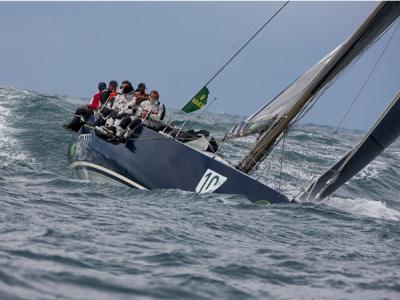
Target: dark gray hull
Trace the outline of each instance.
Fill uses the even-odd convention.
[[[264,201],[274,203],[289,202],[288,198],[251,177],[239,171],[221,160],[191,148],[184,144],[150,129],[142,127],[135,138],[129,140],[126,145],[122,144],[115,145],[100,138],[90,131],[80,135],[76,145],[72,166],[78,169],[85,169],[102,174],[129,186],[141,189],[176,189],[201,193],[212,192],[226,194],[238,194],[246,196],[251,202]]]

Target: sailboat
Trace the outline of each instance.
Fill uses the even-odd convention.
[[[203,135],[191,135],[180,128],[177,130],[166,123],[161,126],[151,126],[147,120],[143,120],[142,124],[136,127],[134,134],[125,144],[112,144],[96,135],[90,127],[84,127],[79,135],[75,144],[70,148],[71,166],[88,174],[94,174],[137,189],[176,189],[200,193],[244,194],[251,202],[284,203],[293,200],[255,178],[252,174],[291,127],[324,92],[336,78],[340,75],[378,39],[400,17],[400,2],[381,2],[370,14],[357,29],[344,42],[313,66],[254,114],[230,130],[226,135],[224,141],[251,135],[259,135],[250,152],[235,166],[226,161],[215,151],[210,151],[210,145]],[[313,196],[321,199],[331,194],[342,184],[353,176],[393,142],[400,135],[400,109],[399,94],[365,137],[355,148],[310,186],[297,200],[308,199]],[[195,107],[202,108],[209,92],[206,84],[186,106],[184,111],[189,112]],[[182,134],[192,136],[188,140],[182,139]]]

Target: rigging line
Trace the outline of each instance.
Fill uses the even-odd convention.
[[[269,18],[267,22],[254,34],[227,62],[203,85],[206,86],[214,80],[225,68],[230,62],[234,60],[243,49],[260,33],[275,17],[290,1],[286,1],[279,9],[277,12],[275,12],[273,16]]]
[[[385,52],[392,40],[399,27],[400,23],[400,21],[399,21],[391,36],[387,42],[378,59],[358,92],[353,101],[347,110],[341,121],[339,123],[337,127],[336,126],[336,131],[338,130],[354,105],[375,70],[383,56]],[[289,126],[288,128],[292,127],[293,125],[299,121],[312,109],[319,99],[319,98],[318,94],[320,94],[324,92],[324,91],[320,91],[315,97],[312,101],[305,106],[293,122]],[[339,77],[336,78],[336,79],[329,84],[329,86],[331,85],[339,79]],[[304,186],[301,189],[308,185],[307,181]],[[325,90],[329,87],[328,86],[323,89]]]
[[[337,131],[340,127],[359,97],[366,85],[375,70],[383,56],[385,52],[392,40],[400,25],[400,21],[399,21],[381,53],[366,79],[355,97],[353,101],[347,110],[345,114],[339,123],[335,130]],[[304,117],[307,113],[317,102],[318,98],[313,101],[311,105],[307,105],[301,113],[295,120],[292,125]],[[301,188],[299,194],[301,190],[305,188],[309,183],[306,182]]]
[[[316,101],[311,101],[310,103],[305,106],[302,110],[302,111],[294,121],[289,124],[288,123],[287,129],[291,128],[294,124],[302,118],[303,118],[306,113],[315,105]],[[317,98],[319,97],[315,97],[315,100],[319,99]],[[311,104],[313,105],[310,105]]]
[[[189,120],[191,116],[189,113],[186,119],[185,119],[183,123],[180,127],[177,134],[176,135],[174,139],[176,139],[179,135],[179,134],[182,130],[188,120]]]
[[[209,109],[212,105],[212,104],[219,98],[215,97],[214,98],[209,104],[208,106],[203,109],[201,113],[198,115],[197,116],[193,115],[193,117],[196,117],[195,120],[190,120],[190,118],[187,119],[188,122],[192,122],[192,124],[187,127],[189,128],[193,128],[190,126],[194,125],[194,122],[200,119]],[[184,125],[183,123],[182,127],[183,129],[183,125]],[[190,116],[192,115],[190,114],[189,114]]]
[[[266,176],[270,175],[269,174],[273,159],[274,159],[276,151],[273,151],[270,157],[269,155],[268,158],[263,169],[259,173],[257,177],[257,180],[259,180],[263,174],[266,169],[267,169],[267,171]],[[261,165],[261,162],[258,164]],[[262,160],[265,161],[265,160],[266,159]]]
[[[386,43],[386,44],[383,50],[374,65],[367,77],[362,85],[359,90],[348,109],[336,128],[337,131],[341,126],[344,121],[347,117],[350,111],[351,110],[361,94],[375,70],[379,64],[386,51],[392,40],[400,25],[400,21],[399,21],[395,29]]]
[[[206,86],[214,80],[225,68],[246,46],[264,29],[275,17],[290,1],[286,1],[274,15],[254,34],[226,63],[210,78],[204,86]],[[184,122],[182,126],[183,127],[189,119],[189,116]],[[238,44],[238,40],[231,49]],[[257,13],[256,17],[259,15]],[[173,121],[171,120],[170,124]],[[179,129],[182,130],[182,128]]]
[[[249,31],[250,27],[254,27],[252,25],[258,17],[264,13],[268,7],[269,6],[265,6],[264,8],[255,15],[254,14],[253,18],[248,21],[245,26],[241,26],[242,28],[238,35],[238,39],[237,40],[230,48],[230,49],[225,52],[223,56],[220,56],[220,58],[226,57],[232,53],[232,52],[243,38],[240,37],[246,32],[244,31]],[[219,63],[218,64],[214,64],[214,66],[208,70],[208,74],[210,73],[218,67]]]
[[[224,145],[227,140],[226,137],[226,133],[225,135],[221,141],[222,141],[220,146],[219,146],[217,150],[214,154],[213,159],[216,157]]]
[[[306,190],[306,186],[310,185],[312,181],[317,177],[312,175],[311,176],[309,180],[307,180],[306,185],[302,186],[304,187],[301,187],[299,191],[293,199],[297,199],[300,195],[301,194],[305,192]]]
[[[339,74],[339,75],[330,82],[322,89],[315,95],[313,97],[312,101],[311,101],[305,105],[307,106],[304,107],[296,118],[288,127],[289,128],[291,127],[301,119],[308,113],[308,111],[312,109],[319,99],[325,92],[326,90],[341,78],[341,76],[349,70],[355,63],[355,62],[361,58],[362,54],[354,60],[351,64],[342,71]],[[368,48],[372,46],[374,44],[379,40],[381,39],[384,34],[383,32],[372,44],[368,46]],[[385,30],[385,32],[391,28],[395,26],[394,25],[393,23],[390,27]],[[398,24],[395,30],[396,31],[399,25],[400,24]]]
[[[283,137],[283,135],[282,133],[273,144],[269,150],[268,151],[264,151],[262,159],[258,161],[250,173],[251,174],[255,173],[259,166],[260,166],[266,159],[268,163],[268,160],[272,160],[273,156],[274,158],[275,153],[274,151],[277,145],[279,144]],[[265,169],[265,166],[264,168],[259,175],[258,178],[261,176]],[[271,157],[268,156],[271,154]]]
[[[348,35],[350,35],[353,30],[358,27],[359,24],[361,24],[363,19],[365,19],[368,14],[376,8],[379,4],[379,2],[375,2],[373,1],[369,2],[369,0],[364,7],[359,9],[358,12],[357,16],[354,16],[350,21],[349,26],[346,26],[347,30],[348,31],[344,30],[342,34],[343,35],[338,36],[334,41],[335,41],[334,45],[338,45],[345,41]],[[332,19],[336,20],[339,18],[336,16]],[[340,10],[339,13],[340,15]]]
[[[311,194],[312,190],[313,191],[317,184],[318,180],[315,180],[315,181],[312,185],[310,189],[309,188],[310,193],[308,193],[306,200],[306,202],[308,202],[310,198]],[[315,201],[315,198],[314,199]]]
[[[285,143],[287,134],[287,130],[286,129],[283,136],[282,149],[280,164],[280,169],[279,182],[278,189],[281,190],[282,173],[283,163],[284,157]]]
[[[140,135],[135,134],[129,139],[132,139],[136,141],[167,141],[173,138],[173,136],[169,135],[169,137],[164,136],[160,137],[150,138],[144,138],[140,137]],[[198,137],[188,137],[184,138],[181,138],[177,141],[184,142],[182,143],[193,141],[198,139]],[[94,127],[88,126],[90,125],[85,124],[84,127],[89,128],[87,129],[93,130]]]
[[[277,96],[273,97],[273,99],[271,100],[265,105],[260,110],[254,114],[253,115],[257,114],[258,112],[262,110],[275,100],[279,95],[279,93]],[[302,91],[298,91],[296,95],[295,96],[296,98],[302,93],[304,92]],[[292,82],[288,85],[288,87],[292,85],[299,77],[297,78]],[[294,124],[296,121],[296,120],[292,123]],[[360,17],[362,14],[363,13],[360,13]],[[307,110],[305,113],[306,113],[309,111]],[[335,43],[338,44],[339,44],[339,42]],[[308,105],[307,103],[306,108]],[[281,94],[283,92],[282,90]],[[289,129],[289,126],[288,127]]]
[[[212,105],[212,104],[219,98],[215,97],[214,98],[208,106],[198,115],[197,119],[201,118],[204,114],[206,112],[207,112]]]
[[[177,132],[177,137],[181,131],[182,131],[184,126],[185,126],[188,121],[189,123],[191,116],[192,118],[192,114],[188,113],[188,115],[179,129],[178,134]],[[202,112],[197,118],[198,120],[206,111],[217,99],[217,97],[214,97],[214,98],[211,102]],[[191,128],[190,126],[189,128]]]

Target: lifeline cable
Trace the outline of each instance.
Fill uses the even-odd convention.
[[[211,106],[211,105],[219,98],[215,97],[214,98],[206,108],[197,116],[196,117],[197,121],[198,120],[205,114],[203,113],[206,113]],[[188,122],[189,122],[190,117],[189,119],[190,114],[189,116],[188,114],[188,117],[184,122],[181,127],[181,131],[183,129],[184,125]],[[192,123],[195,121],[191,120]],[[191,128],[190,125],[189,128]]]

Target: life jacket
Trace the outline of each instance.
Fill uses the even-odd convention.
[[[112,91],[109,96],[108,99],[110,101],[114,101],[116,97],[118,94],[116,91]]]

